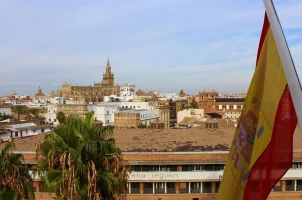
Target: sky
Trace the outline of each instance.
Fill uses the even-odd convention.
[[[136,85],[137,89],[142,89],[146,91],[153,90],[161,92],[178,92],[182,89],[188,94],[195,94],[204,89],[210,91],[214,89],[222,93],[231,92],[246,92],[254,71],[257,49],[263,22],[264,8],[262,0],[130,0],[33,0],[0,0],[0,95],[11,94],[15,88],[18,94],[34,95],[40,86],[45,94],[61,88],[61,84],[66,81],[73,85],[92,85],[96,82],[101,82],[107,59],[109,58],[115,78],[115,83],[122,84],[127,83]],[[299,75],[302,79],[302,2],[298,0],[275,0],[275,5]]]

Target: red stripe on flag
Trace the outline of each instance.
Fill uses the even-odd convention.
[[[296,127],[297,121],[296,113],[294,107],[288,86],[287,84],[278,105],[277,112],[275,118],[271,141],[267,147],[257,160],[250,170],[244,193],[244,200],[262,200],[266,199],[274,186],[283,176],[290,167],[292,162],[293,152],[293,134]]]
[[[261,50],[267,34],[268,30],[270,26],[270,24],[266,13],[265,13],[263,26],[261,35],[259,44],[258,49],[256,64],[257,66],[260,55],[261,51]]]

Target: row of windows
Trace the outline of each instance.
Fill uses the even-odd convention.
[[[215,190],[213,192],[212,187],[212,183],[210,182],[182,182],[178,183],[172,182],[148,182],[142,183],[144,188],[140,189],[140,183],[138,182],[132,182],[128,184],[128,193],[133,194],[162,194],[189,193],[217,193],[220,185],[220,182],[214,182],[215,186]],[[178,186],[176,185],[179,184]]]
[[[121,106],[121,108],[128,108],[128,106]],[[129,108],[136,108],[135,106],[129,106]],[[137,106],[137,108],[139,108],[141,107],[139,106]],[[120,108],[120,106],[117,107]]]
[[[235,109],[235,106],[230,105],[228,108],[227,107],[226,105],[222,105],[222,109],[231,109]],[[238,105],[237,108],[237,109],[241,109],[244,107],[242,105]],[[218,109],[219,109],[219,105],[216,105],[215,108]]]
[[[20,134],[19,134],[19,132],[18,131],[14,132],[14,137],[19,137],[19,136],[20,135],[20,137],[24,135],[22,134],[25,133],[23,134],[28,134],[28,133],[27,129],[26,131],[21,131]],[[36,130],[34,129],[30,131],[32,131],[32,133],[36,133]],[[42,133],[46,130],[43,129],[41,129],[41,133]],[[13,136],[13,132],[11,132],[11,138]]]
[[[144,172],[163,171],[217,171],[224,170],[224,164],[199,164],[197,165],[184,165],[180,166],[180,169],[178,169],[177,165],[133,165],[131,166],[131,170],[135,172]]]
[[[194,165],[180,165],[178,170],[178,166],[176,165],[133,165],[131,166],[131,170],[135,172],[143,172],[162,171],[219,171],[224,170],[225,165],[223,164],[196,164]],[[302,162],[293,162],[291,169],[301,169],[302,167]]]
[[[53,120],[55,123],[56,121],[56,119]],[[50,119],[49,120],[50,123],[52,120]]]

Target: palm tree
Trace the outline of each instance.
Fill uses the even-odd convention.
[[[15,154],[8,151],[12,148],[13,144],[12,142],[8,142],[0,152],[0,199],[11,199],[15,200],[22,199],[34,199],[34,195],[33,182],[32,178],[29,173],[27,165],[21,163],[21,159],[23,159],[22,154]]]
[[[26,111],[26,106],[21,105],[17,105],[13,107],[12,110],[14,114],[17,114],[17,118],[19,121],[20,117],[20,114],[24,114]]]
[[[129,167],[126,166],[126,162],[121,155],[121,151],[115,145],[115,140],[109,137],[113,131],[113,127],[99,127],[94,124],[93,114],[89,113],[84,120],[76,116],[68,116],[65,124],[56,127],[53,132],[45,136],[44,142],[39,146],[37,151],[38,155],[38,169],[43,172],[46,172],[45,179],[47,185],[56,193],[59,198],[71,200],[77,199],[81,200],[88,199],[105,199],[110,200],[126,194],[127,182]]]

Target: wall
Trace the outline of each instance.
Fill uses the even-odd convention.
[[[95,120],[97,120],[102,121],[104,126],[110,125],[114,125],[114,114],[120,104],[121,103],[115,102],[113,103],[102,103],[94,105],[89,105],[87,106],[88,112],[93,111],[94,113]]]
[[[164,122],[165,126],[165,128],[169,128],[170,126],[170,109],[169,107],[165,107],[160,106],[156,107],[156,113],[158,116],[160,120],[160,121]]]
[[[58,106],[57,104],[57,109],[56,113],[60,112],[60,111],[64,113],[66,116],[71,115],[77,115],[84,118],[88,112],[87,107],[87,105],[85,104],[59,104]]]
[[[204,109],[187,109],[177,112],[177,124],[178,124],[186,117],[192,117],[192,116],[196,117],[200,119],[204,118]]]
[[[140,124],[140,114],[138,113],[115,113],[114,116],[114,126],[117,128],[137,128]]]
[[[12,114],[11,109],[10,107],[0,107],[0,113],[10,115]]]

